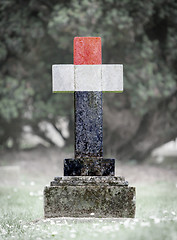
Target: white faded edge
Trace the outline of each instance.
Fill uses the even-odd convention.
[[[86,91],[93,91],[116,92],[123,92],[123,65],[119,64],[112,64],[90,65],[84,65],[62,64],[57,64],[52,66],[52,88],[53,92],[63,92]]]
[[[102,67],[102,91],[107,92],[107,91],[114,92],[123,92],[123,65],[119,64],[103,64]]]
[[[74,65],[70,64],[55,64],[57,65],[52,65],[52,91],[55,92],[73,92],[74,90]]]

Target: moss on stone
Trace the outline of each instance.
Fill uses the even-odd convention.
[[[45,217],[91,217],[90,213],[94,213],[94,217],[122,217],[131,218],[135,216],[135,188],[127,186],[109,186],[100,184],[98,185],[84,185],[80,186],[72,185],[66,181],[66,185],[62,186],[54,186],[46,187],[44,191],[44,207]]]

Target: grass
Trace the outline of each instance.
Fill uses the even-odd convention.
[[[129,239],[144,240],[148,239],[163,240],[168,239],[173,240],[177,240],[177,187],[175,182],[164,182],[162,181],[153,183],[143,183],[136,186],[137,192],[137,202],[136,218],[132,220],[118,220],[114,219],[107,221],[103,219],[94,219],[91,221],[74,221],[70,219],[44,220],[43,217],[43,192],[44,185],[42,181],[38,183],[27,180],[22,182],[18,188],[10,187],[0,187],[0,239],[17,239],[24,240],[33,239],[37,240],[42,239],[58,239],[65,240],[72,239],[83,240],[98,239],[108,240],[115,239]]]

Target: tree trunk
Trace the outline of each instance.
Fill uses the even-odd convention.
[[[129,119],[127,121],[127,113],[123,108],[122,112],[120,111],[118,115],[121,116],[122,123],[118,124],[117,128],[110,127],[111,123],[108,121],[105,123],[110,125],[106,128],[112,130],[110,134],[106,133],[106,146],[113,146],[113,154],[116,154],[120,160],[136,159],[138,161],[142,161],[146,159],[149,155],[153,149],[171,140],[176,138],[177,134],[177,126],[176,122],[177,118],[177,89],[172,95],[163,100],[159,103],[152,109],[142,116],[142,118],[134,116],[133,112],[128,111],[129,115]],[[115,111],[109,111],[109,118],[115,118]],[[109,153],[109,149],[105,150]],[[130,125],[132,121],[132,126]]]

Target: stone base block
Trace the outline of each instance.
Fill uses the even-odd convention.
[[[44,190],[44,213],[45,217],[49,218],[60,217],[87,217],[118,218],[133,218],[135,215],[135,187],[128,187],[128,182],[122,177],[115,177],[111,176],[103,177],[91,177],[88,176],[84,177],[67,177],[55,178],[55,181],[51,181],[51,186],[46,186]]]
[[[95,158],[82,158],[78,159],[65,159],[64,162],[64,176],[114,176],[115,172],[114,173],[115,165],[115,159]]]

